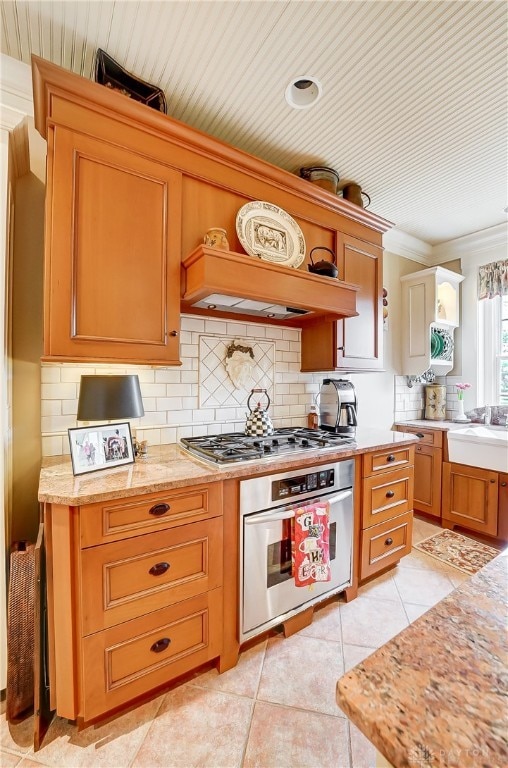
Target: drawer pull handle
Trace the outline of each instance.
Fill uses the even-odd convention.
[[[393,498],[395,494],[394,491],[390,490],[386,492],[386,497],[389,498]]]
[[[385,540],[385,544],[386,546],[390,546],[393,542],[393,539],[390,537]]]
[[[149,514],[156,516],[160,516],[164,514],[170,510],[170,506],[166,503],[160,503],[150,507]]]
[[[423,433],[417,432],[416,435],[418,438],[423,439],[425,435]]]
[[[159,653],[167,649],[171,642],[170,638],[164,637],[155,642],[151,647],[150,650],[155,653]]]
[[[395,456],[392,454],[391,454],[387,456],[387,462],[391,462],[395,461]]]
[[[170,564],[166,562],[159,562],[154,565],[149,569],[149,573],[154,576],[160,576],[167,572],[170,568]]]

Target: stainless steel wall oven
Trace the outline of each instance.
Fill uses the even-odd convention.
[[[300,611],[332,594],[339,592],[352,584],[353,504],[354,460],[345,460],[308,469],[249,479],[240,482],[240,622],[239,635],[242,642],[280,623]],[[312,503],[313,500],[329,501],[331,581],[317,582],[308,587],[297,587],[292,573],[292,545],[291,522],[297,507]]]

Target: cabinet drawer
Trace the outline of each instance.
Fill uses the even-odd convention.
[[[436,448],[441,448],[443,439],[443,431],[429,428],[401,425],[397,425],[397,431],[413,434],[419,437],[420,443],[432,446]]]
[[[368,453],[364,455],[363,474],[366,476],[375,475],[381,472],[391,470],[412,464],[414,453],[414,448],[412,445],[404,446],[394,446],[390,449]]]
[[[221,649],[222,603],[222,589],[217,589],[210,592],[85,638],[83,642],[83,719],[88,721],[160,686],[166,684],[180,675],[220,655]]]
[[[88,549],[82,551],[82,633],[86,635],[151,612],[217,587],[222,584],[222,517],[156,533]]]
[[[222,483],[214,483],[154,494],[147,494],[126,499],[108,501],[84,506],[81,510],[80,521],[80,539],[82,548],[126,538],[212,517],[222,513]]]
[[[362,527],[367,528],[373,525],[383,522],[412,509],[413,493],[413,467],[406,467],[399,470],[365,478],[363,482]]]
[[[361,573],[360,578],[364,579],[397,562],[405,555],[411,553],[412,543],[412,525],[413,515],[411,511],[363,531],[362,536]]]

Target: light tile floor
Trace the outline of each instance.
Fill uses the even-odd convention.
[[[394,636],[469,577],[465,574],[415,550],[396,567],[360,588],[357,599],[347,604],[339,599],[317,611],[312,624],[288,639],[274,634],[243,653],[237,666],[221,676],[214,670],[199,674],[180,686],[106,724],[79,732],[75,726],[60,718],[54,718],[41,750],[34,754],[32,744],[33,718],[9,727],[2,712],[0,719],[0,764],[3,768],[51,766],[58,768],[102,767],[107,768],[192,768],[370,768],[376,764],[373,746],[335,705],[336,679]],[[413,544],[441,529],[421,518],[415,518]]]

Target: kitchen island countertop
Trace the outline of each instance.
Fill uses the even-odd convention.
[[[282,457],[223,465],[213,464],[195,457],[177,444],[150,446],[148,458],[137,459],[134,464],[73,476],[70,457],[62,456],[44,459],[41,471],[38,497],[40,502],[45,502],[77,506],[111,499],[230,479],[314,466],[348,458],[365,452],[418,442],[418,438],[412,435],[393,431],[358,427],[354,443],[340,448],[321,451],[311,450]]]
[[[403,631],[340,679],[337,685],[338,705],[390,763],[397,768],[435,768],[442,766],[465,768],[508,765],[508,728],[506,702],[506,668],[508,657],[506,630],[507,611],[506,594],[508,554],[506,550]]]

